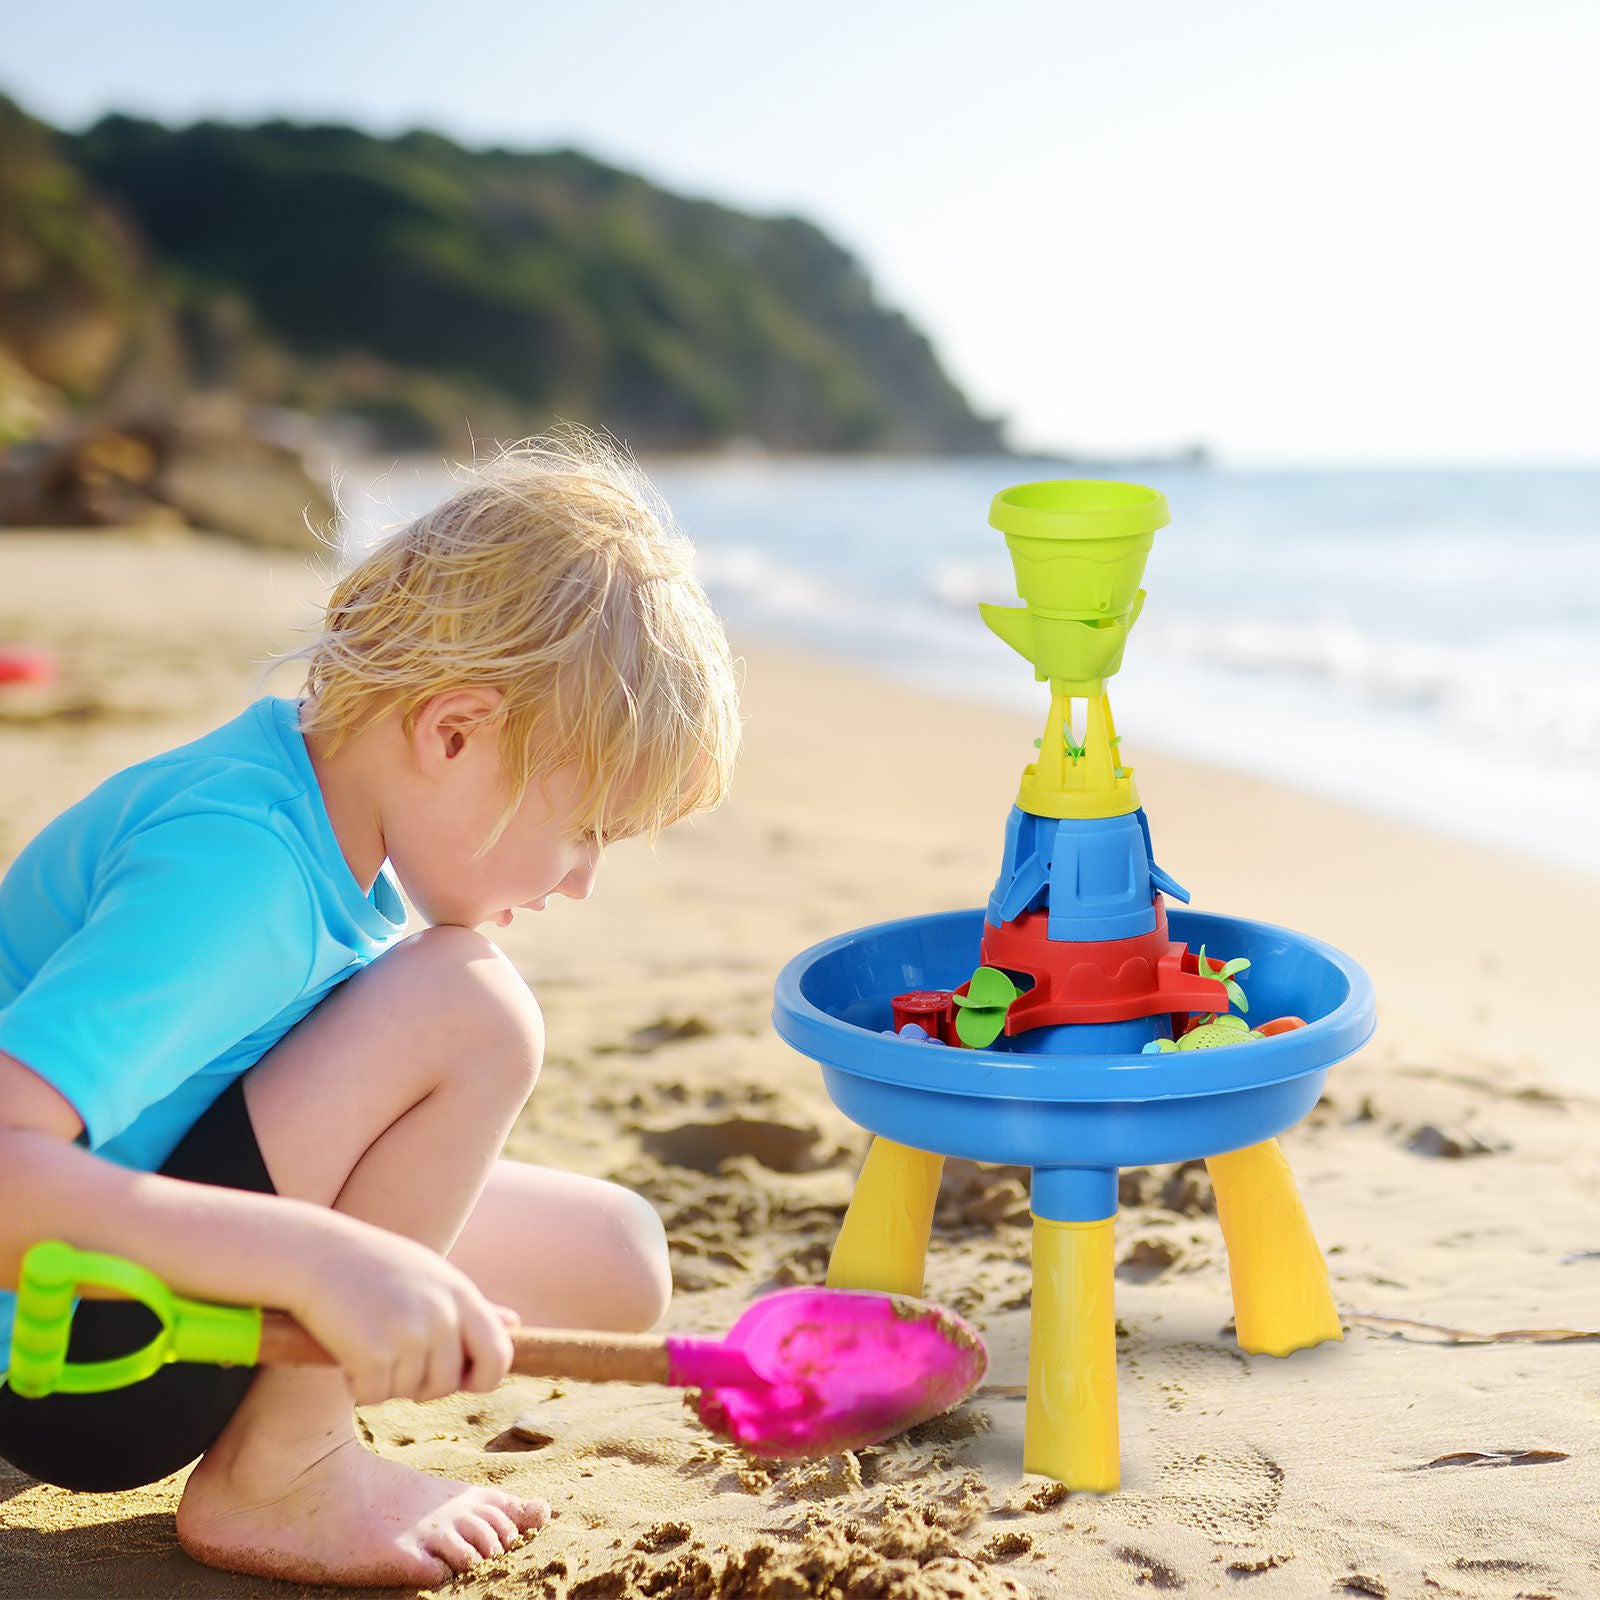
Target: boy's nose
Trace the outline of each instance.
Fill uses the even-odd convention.
[[[597,872],[599,856],[597,851],[589,854],[583,864],[573,869],[558,887],[558,892],[576,901],[586,900],[593,891]]]

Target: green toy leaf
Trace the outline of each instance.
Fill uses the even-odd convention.
[[[1203,945],[1196,959],[1200,975],[1221,981],[1229,1001],[1242,1013],[1248,1011],[1248,1001],[1242,988],[1232,980],[1234,974],[1249,970],[1251,963],[1248,958],[1234,958],[1225,962],[1209,960]]]
[[[997,969],[980,966],[973,975],[965,995],[954,996],[957,1006],[980,1008],[998,1007],[1007,1008],[1021,992],[1005,973]]]
[[[966,993],[953,996],[957,1011],[955,1021],[957,1036],[970,1048],[987,1048],[1002,1033],[1009,1008],[1021,992],[1005,973],[993,968],[978,967],[968,985]]]
[[[962,1043],[970,1048],[983,1049],[991,1045],[1004,1029],[1005,1013],[999,1009],[968,1009],[957,1012],[955,1022],[956,1032]]]

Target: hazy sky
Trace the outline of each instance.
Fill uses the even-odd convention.
[[[1130,452],[1204,441],[1235,462],[1557,462],[1600,460],[1600,0],[1212,0],[1144,0],[713,3],[709,0],[457,0],[275,0],[275,4],[16,0],[1,7],[0,84],[40,116],[74,127],[113,107],[167,118],[292,116],[347,120],[383,132],[425,123],[471,143],[574,144],[692,193],[813,218],[862,257],[884,297],[918,319],[978,406],[1009,415],[1017,443]]]

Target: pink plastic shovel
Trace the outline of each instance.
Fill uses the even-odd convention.
[[[986,1349],[976,1332],[953,1313],[928,1303],[884,1293],[796,1287],[773,1293],[748,1307],[724,1337],[639,1335],[514,1329],[514,1373],[580,1380],[655,1383],[700,1390],[697,1411],[706,1426],[764,1457],[814,1457],[881,1441],[953,1407],[975,1390],[987,1367]],[[265,1364],[321,1364],[331,1359],[299,1325],[277,1312],[263,1316],[260,1361]]]
[[[954,1407],[974,1391],[986,1371],[987,1355],[981,1339],[966,1322],[938,1306],[890,1294],[820,1289],[791,1289],[759,1300],[743,1313],[725,1339],[668,1339],[672,1383],[701,1389],[697,1410],[704,1424],[759,1454],[774,1457],[818,1456],[881,1441]],[[717,1370],[725,1362],[732,1368],[727,1377]]]
[[[512,1333],[515,1374],[592,1381],[630,1381],[699,1389],[698,1413],[706,1425],[758,1454],[776,1458],[822,1455],[883,1440],[956,1405],[975,1389],[988,1364],[982,1340],[964,1321],[940,1307],[889,1293],[794,1287],[751,1304],[723,1338],[517,1328]],[[102,1391],[141,1381],[173,1361],[247,1365],[328,1365],[334,1358],[286,1313],[186,1300],[137,1263],[48,1240],[33,1244],[22,1261],[6,1381],[23,1398]],[[154,1313],[159,1330],[145,1347],[107,1361],[75,1362],[67,1360],[74,1307],[84,1293],[134,1298]]]

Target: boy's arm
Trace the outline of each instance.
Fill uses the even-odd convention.
[[[465,1376],[471,1388],[492,1388],[504,1374],[511,1354],[505,1327],[465,1275],[423,1245],[314,1203],[193,1183],[119,1168],[73,1143],[82,1125],[69,1101],[17,1059],[0,1051],[0,1287],[15,1288],[23,1253],[42,1238],[60,1238],[76,1247],[127,1256],[189,1297],[288,1309],[325,1345],[348,1374],[358,1403],[373,1403],[401,1394],[448,1392]]]
[[[78,1247],[127,1256],[146,1266],[180,1293],[241,1304],[295,1305],[303,1302],[318,1233],[336,1230],[340,1219],[320,1207],[133,1172],[95,1156],[74,1143],[83,1126],[75,1110],[61,1094],[15,1058],[0,1051],[0,1286],[15,1287],[25,1249],[42,1238],[64,1238]]]

